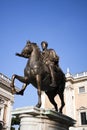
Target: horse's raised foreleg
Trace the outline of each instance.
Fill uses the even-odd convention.
[[[17,76],[19,75],[14,74],[13,76],[12,74],[11,82],[10,86],[12,87],[12,93],[15,94],[18,92],[16,90],[14,84],[15,79],[17,79],[21,82],[25,83],[26,85],[23,86],[26,88],[27,84],[29,84],[29,81],[27,77]]]
[[[11,82],[10,84],[12,93],[13,94],[17,93],[16,92],[15,86],[14,85],[15,75],[12,75]]]
[[[27,85],[28,84],[24,83],[21,90],[15,93],[18,95],[23,95],[25,90],[27,86]]]
[[[38,98],[38,102],[36,106],[36,107],[40,108],[41,106],[41,79],[40,75],[36,75],[37,87]]]
[[[59,112],[62,113],[62,110],[65,105],[64,98],[64,94],[63,93],[59,93],[59,95],[61,102],[61,107],[59,108]]]

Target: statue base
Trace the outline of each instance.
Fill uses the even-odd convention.
[[[20,108],[16,109],[11,113],[14,115],[19,115],[20,121],[20,130],[69,130],[69,127],[71,127],[75,124],[75,120],[74,120],[71,118],[67,116],[60,113],[56,112],[52,110],[42,109],[34,107],[23,107],[25,108]]]

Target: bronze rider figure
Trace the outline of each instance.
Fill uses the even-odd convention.
[[[49,44],[45,41],[42,41],[41,43],[42,51],[43,61],[48,67],[50,71],[51,77],[52,84],[51,82],[50,86],[52,87],[56,87],[55,77],[54,72],[54,67],[57,67],[58,69],[59,63],[59,57],[53,49],[47,49],[48,45]]]

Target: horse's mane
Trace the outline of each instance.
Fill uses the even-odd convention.
[[[44,61],[43,60],[43,58],[42,53],[38,45],[36,44],[38,43],[31,43],[37,48],[35,49],[39,52],[39,56],[40,60]]]
[[[36,45],[38,44],[33,42],[32,44],[34,45],[39,52],[41,52],[41,51],[38,45]]]

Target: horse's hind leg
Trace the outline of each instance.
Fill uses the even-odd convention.
[[[59,93],[59,95],[61,102],[61,107],[59,108],[59,112],[62,113],[62,110],[65,105],[64,98],[64,94],[63,93]]]
[[[48,98],[55,108],[56,111],[58,111],[57,103],[56,103],[54,99],[54,94],[53,96],[50,92],[46,92],[46,93],[48,97]]]

